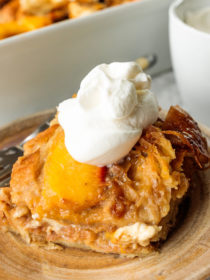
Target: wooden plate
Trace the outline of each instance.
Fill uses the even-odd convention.
[[[153,254],[143,258],[136,258],[132,259],[122,258],[115,255],[108,255],[76,249],[67,249],[59,251],[48,251],[44,249],[38,249],[23,243],[19,238],[9,234],[4,234],[0,233],[0,279],[9,280],[59,280],[70,279],[74,280],[83,279],[95,280],[112,279],[128,280],[141,279],[147,280],[186,279],[192,280],[199,279],[203,279],[207,280],[210,275],[210,170],[201,174],[201,178],[196,182],[187,204],[185,208],[179,225],[162,245],[159,252]],[[47,111],[13,123],[5,127],[0,130],[0,148],[17,141],[41,122],[48,118],[55,111]],[[210,130],[202,126],[202,129],[210,140]]]

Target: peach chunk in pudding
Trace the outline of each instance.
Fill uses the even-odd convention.
[[[66,203],[74,210],[81,210],[96,204],[100,197],[105,185],[105,175],[106,167],[99,167],[77,162],[68,152],[65,145],[63,129],[55,136],[55,137],[49,151],[44,168],[44,181],[43,194],[42,196],[45,203],[44,207],[48,208],[52,208],[61,204]]]

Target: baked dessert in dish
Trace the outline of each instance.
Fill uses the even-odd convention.
[[[158,108],[154,95],[149,91],[150,79],[135,63],[113,63],[109,65],[100,65],[92,70],[82,82],[77,97],[65,101],[59,105],[57,114],[48,129],[24,145],[24,156],[19,158],[13,168],[11,183],[9,188],[0,189],[0,229],[20,235],[27,243],[52,249],[58,248],[58,246],[88,249],[104,253],[115,253],[124,256],[139,256],[153,251],[161,241],[166,239],[169,232],[175,224],[180,203],[190,187],[190,181],[194,172],[208,167],[210,158],[207,148],[207,143],[198,126],[191,116],[178,106],[172,106],[163,120],[158,115]]]
[[[15,35],[34,30],[54,23],[60,21],[67,19],[72,19],[88,15],[100,10],[125,3],[134,1],[136,0],[75,0],[30,0],[0,0],[0,39],[2,39]]]

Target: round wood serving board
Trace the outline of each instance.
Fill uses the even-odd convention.
[[[193,280],[198,279],[209,280],[210,274],[210,170],[201,174],[201,178],[194,182],[194,186],[190,196],[186,202],[179,224],[166,241],[161,246],[159,252],[154,253],[143,258],[136,258],[132,259],[124,258],[114,255],[109,255],[75,249],[54,250],[50,251],[45,249],[32,247],[24,243],[17,237],[9,233],[6,234],[0,233],[0,279],[9,280],[62,280],[67,279],[76,280],[80,279],[95,280],[113,279],[128,280],[140,279],[149,280],[179,280],[186,279]],[[50,116],[50,115],[56,111],[52,110],[34,115],[26,119],[20,120],[0,129],[0,148],[9,144],[14,143],[19,140],[27,133]],[[210,130],[206,128],[202,129],[210,141]]]

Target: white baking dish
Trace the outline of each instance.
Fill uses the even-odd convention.
[[[105,62],[118,61],[127,61],[134,60],[142,55],[154,53],[158,55],[158,62],[152,71],[152,74],[170,68],[168,41],[168,7],[172,0],[142,0],[139,2],[131,3],[104,10],[87,17],[61,22],[45,28],[13,37],[0,41],[0,126],[5,124],[19,117],[22,117],[28,114],[55,106],[62,100],[69,97],[78,90],[79,84],[84,75],[93,67],[97,64]]]

